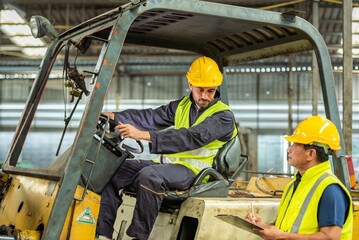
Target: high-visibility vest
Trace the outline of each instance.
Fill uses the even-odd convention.
[[[319,232],[319,228],[317,215],[319,202],[326,187],[332,184],[338,184],[345,192],[348,196],[350,209],[341,231],[341,240],[352,240],[353,216],[353,211],[351,195],[347,189],[336,176],[332,173],[330,162],[326,161],[307,170],[301,179],[301,181],[292,197],[294,180],[289,183],[285,188],[279,207],[278,214],[276,221],[275,226],[285,232],[297,233],[302,234],[307,234]]]
[[[218,140],[215,140],[210,143],[198,149],[178,153],[170,154],[163,154],[163,162],[169,162],[175,164],[181,164],[192,170],[196,175],[203,169],[208,167],[212,167],[214,159],[218,151],[226,142]],[[184,128],[189,128],[190,126],[189,118],[190,110],[192,103],[188,96],[183,98],[176,109],[174,125],[175,129]],[[213,114],[221,111],[230,110],[229,106],[218,100],[217,102],[204,111],[195,122],[193,125],[194,126],[200,123]],[[234,130],[231,139],[237,135],[237,129],[234,125]]]

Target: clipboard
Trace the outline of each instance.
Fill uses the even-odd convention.
[[[237,227],[252,233],[258,235],[258,233],[252,230],[254,229],[263,230],[263,228],[257,225],[250,222],[242,217],[233,215],[221,214],[219,215],[217,215],[216,218],[231,224]]]

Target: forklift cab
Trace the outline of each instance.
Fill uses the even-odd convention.
[[[119,166],[129,155],[117,149],[104,147],[102,134],[98,140],[93,138],[100,115],[104,107],[114,73],[120,68],[124,68],[127,58],[125,46],[136,46],[144,49],[157,48],[173,51],[184,52],[193,58],[199,55],[208,56],[215,60],[223,71],[227,67],[237,66],[253,61],[275,56],[314,50],[317,60],[326,115],[339,129],[342,148],[333,159],[334,171],[339,178],[346,186],[350,186],[346,162],[340,120],[329,53],[324,40],[316,28],[308,22],[292,13],[279,13],[197,0],[177,1],[140,0],[133,1],[84,22],[60,34],[53,30],[50,23],[42,18],[33,17],[31,27],[39,27],[32,32],[39,37],[48,36],[53,40],[43,59],[15,133],[2,170],[7,175],[0,189],[3,194],[0,211],[0,224],[22,230],[31,230],[39,232],[42,239],[80,239],[75,234],[80,232],[77,227],[84,229],[82,218],[76,218],[77,208],[93,197],[98,202],[99,196],[93,192],[101,192],[104,185],[95,185],[106,170],[106,164],[98,164],[103,160],[114,159],[113,166]],[[237,201],[225,198],[230,184],[237,176],[247,161],[238,148],[238,139],[234,138],[221,152],[213,169],[204,170],[189,192],[180,195],[172,193],[167,197],[177,200],[187,199],[182,205],[175,224],[171,239],[184,239],[177,236],[182,226],[189,226],[198,239],[218,239],[216,232],[221,232],[223,239],[232,239],[240,230],[223,231],[223,224],[212,224],[208,225],[208,221],[215,221],[214,214],[226,213],[230,210],[239,213],[246,208],[238,205],[245,201]],[[56,127],[62,129],[57,132],[58,145],[54,147],[53,154],[47,154],[46,160],[33,167],[21,166],[21,155],[30,139],[32,131],[36,134],[37,126],[43,120],[41,111],[49,107],[55,114],[47,130],[52,133]],[[46,102],[46,96],[52,96],[54,89],[63,89],[65,85],[67,94],[63,102],[71,102],[71,107],[65,106],[59,107],[50,101]],[[190,225],[199,215],[188,216],[188,211],[199,212],[191,207],[203,204],[203,212],[195,230]],[[88,224],[86,234],[93,236],[96,213],[90,214],[84,207],[78,215],[93,216],[93,221]],[[222,102],[229,103],[227,90],[229,86],[225,77],[220,89]],[[206,196],[214,196],[221,197],[208,204],[216,208],[211,212],[206,211]],[[85,55],[90,53],[98,56],[94,65],[89,64]],[[214,180],[206,184],[199,185],[207,174]],[[72,138],[67,139],[69,129],[73,131]],[[55,116],[62,115],[67,112],[65,120]],[[85,60],[80,64],[79,59],[82,54]],[[61,124],[56,125],[55,119],[60,119]],[[271,207],[271,211],[275,210],[276,201]],[[120,88],[129,87],[121,83]],[[267,200],[262,206],[273,201]],[[81,190],[78,197],[79,184]]]

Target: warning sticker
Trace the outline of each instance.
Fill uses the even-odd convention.
[[[95,224],[95,221],[90,209],[90,207],[87,207],[80,215],[76,220],[78,222],[90,224]]]

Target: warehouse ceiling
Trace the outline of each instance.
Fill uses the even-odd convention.
[[[55,27],[57,31],[62,32],[88,19],[129,2],[128,0],[61,0],[3,0],[0,8],[5,9],[10,8],[18,10],[28,22],[33,15],[40,15],[48,18]],[[343,60],[341,55],[343,30],[343,7],[340,1],[328,0],[314,1],[319,4],[318,15],[314,17],[319,23],[318,28],[328,46],[332,59],[333,66],[341,66]],[[193,58],[192,54],[175,51],[128,46],[123,49],[123,53],[120,60],[128,62],[128,59],[132,59],[132,64],[144,65],[145,64],[182,64],[187,66]],[[312,23],[313,21],[313,0],[294,0],[290,1],[278,0],[231,0],[216,1],[214,0],[210,2],[218,2],[259,9],[281,12],[292,10],[298,10],[298,15]],[[38,66],[40,62],[40,57],[30,56],[24,53],[24,47],[19,46],[10,40],[10,37],[0,30],[0,69],[0,73],[15,67],[24,71],[34,66]],[[296,57],[296,61],[298,65],[311,65],[312,58],[310,52]],[[288,64],[288,58],[282,58],[276,57],[277,64],[282,65]],[[359,58],[353,54],[353,60],[354,66],[359,65]],[[353,0],[353,6],[359,5],[359,0]],[[359,50],[359,46],[353,44],[353,48]],[[265,65],[270,63],[265,61],[259,62]]]

